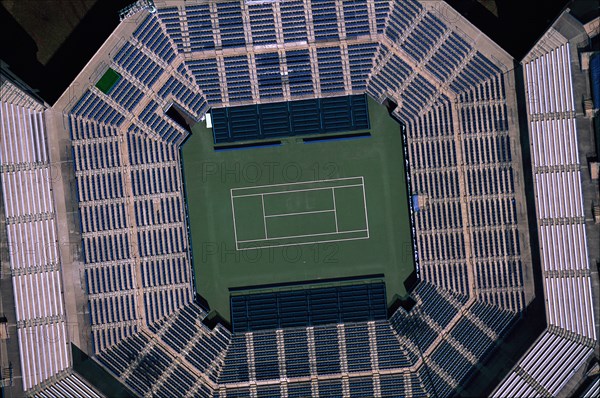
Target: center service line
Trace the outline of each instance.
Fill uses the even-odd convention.
[[[261,194],[261,199],[263,215],[263,220],[265,236],[265,239],[268,239],[267,227],[266,222],[266,215],[264,201],[264,196],[265,195]]]

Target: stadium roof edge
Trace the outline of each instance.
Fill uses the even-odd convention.
[[[16,87],[22,91],[26,94],[33,100],[38,103],[42,106],[46,108],[50,108],[50,105],[44,101],[44,99],[39,96],[37,92],[21,79],[10,69],[10,65],[4,61],[5,60],[0,59],[0,87],[6,83]]]
[[[576,18],[571,14],[569,9],[567,8],[554,20],[534,44],[531,49],[523,58],[520,62],[520,64],[524,64],[537,57],[541,46],[547,41],[558,40],[563,44],[580,35],[587,35],[584,25]]]
[[[503,66],[503,72],[513,69],[513,64],[514,58],[496,42],[483,32],[451,6],[443,0],[418,0],[427,10],[433,13],[454,29],[466,35],[474,41],[474,47],[481,52],[487,57],[501,63],[497,67]]]
[[[120,49],[120,45],[126,43],[128,39],[139,25],[149,14],[149,10],[143,10],[134,16],[120,22],[107,39],[103,43],[52,106],[55,111],[66,113],[67,108],[71,105],[73,100],[81,97],[83,93],[90,85],[94,85],[95,81],[92,82],[93,77],[99,79],[105,70],[102,65],[105,65],[107,69],[114,54],[110,53],[115,49]]]

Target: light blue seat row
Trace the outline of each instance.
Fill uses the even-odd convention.
[[[117,140],[112,141],[98,142],[86,142],[85,144],[73,146],[73,153],[76,171],[103,169],[117,167],[121,166],[121,160]]]
[[[182,252],[185,248],[184,241],[185,243],[184,236],[182,229],[178,227],[164,227],[160,229],[141,231],[137,231],[138,239],[138,249],[141,256],[145,257],[176,253]]]
[[[181,256],[180,257],[161,259],[149,259],[144,261],[141,265],[140,269],[141,271],[142,287],[148,287],[167,286],[175,284],[183,284],[189,282],[190,278],[190,272],[187,267],[185,257]]]
[[[210,104],[222,103],[221,92],[221,86],[218,73],[218,66],[215,59],[205,59],[186,62],[189,68],[197,82],[198,86]]]
[[[231,47],[244,46],[245,44],[244,27],[240,5],[240,2],[228,2],[224,3],[220,2],[215,4],[217,5],[217,14],[219,22],[219,28],[222,47]]]
[[[133,289],[134,282],[133,269],[133,265],[127,262],[121,262],[115,264],[107,265],[100,267],[87,268],[85,272],[87,292],[90,294],[96,294],[112,292],[119,292]]]
[[[272,7],[267,7],[263,4],[249,4],[248,9],[250,20],[252,39],[252,44],[256,46],[265,45],[271,45],[276,44],[275,22]]]
[[[246,102],[252,100],[252,95],[249,71],[250,70],[247,56],[236,56],[234,57],[228,57],[224,59],[228,93],[230,102]]]
[[[118,203],[98,204],[94,204],[80,208],[82,223],[82,233],[105,231],[119,229],[127,228],[126,216],[126,212],[124,203]]]
[[[128,146],[129,162],[133,165],[159,163],[172,161],[178,158],[177,148],[173,146],[167,145],[163,142],[148,138],[139,128],[134,125],[132,125],[129,130],[128,138],[127,142]]]
[[[117,136],[119,132],[118,129],[111,125],[99,124],[91,120],[84,120],[71,116],[69,125],[70,135],[73,140],[80,140],[98,138],[105,138]]]
[[[71,110],[71,113],[100,123],[116,125],[118,128],[124,120],[124,116],[122,115],[99,96],[87,89],[86,91],[78,102],[74,106]]]
[[[133,35],[135,37],[153,52],[161,58],[167,63],[171,63],[175,57],[175,53],[171,45],[169,38],[165,35],[159,22],[159,18],[154,15],[149,15],[143,23],[136,30]]]

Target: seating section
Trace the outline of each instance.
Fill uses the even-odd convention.
[[[374,327],[377,347],[378,367],[380,370],[391,369],[410,366],[409,359],[409,355],[404,347],[400,343],[397,336],[387,322],[377,322]]]
[[[446,41],[444,41],[437,52],[433,56],[429,62],[425,64],[425,68],[432,74],[437,77],[440,81],[447,81],[454,71],[460,64],[461,60],[467,56],[470,50],[470,45],[456,33],[452,31]]]
[[[155,140],[149,139],[142,134],[130,134],[127,138],[127,146],[129,161],[132,166],[148,164],[157,164],[174,162],[178,160],[178,152],[176,147],[167,145]]]
[[[171,76],[158,92],[159,96],[166,100],[167,96],[176,99],[177,104],[193,118],[196,115],[203,115],[206,111],[206,100],[198,93],[194,93],[190,88],[186,87],[186,83],[175,76]]]
[[[428,207],[414,213],[416,229],[416,247],[419,254],[419,266],[425,279],[450,290],[463,294],[469,292],[469,281],[465,278],[466,252],[463,231],[465,217],[477,223],[470,239],[475,243],[474,256],[480,259],[475,266],[490,277],[476,281],[481,299],[517,311],[523,309],[523,298],[519,240],[516,228],[517,223],[516,214],[511,209],[514,205],[514,175],[506,112],[504,79],[499,68],[485,56],[473,49],[468,40],[458,32],[450,31],[444,20],[423,9],[417,2],[405,2],[393,2],[386,25],[385,35],[388,40],[381,43],[373,60],[374,67],[367,81],[367,92],[382,102],[388,96],[399,105],[393,113],[407,125],[409,163],[411,167],[410,190],[428,198]],[[451,168],[457,164],[457,151],[454,135],[454,122],[448,99],[450,94],[458,95],[461,103],[458,109],[462,132],[469,134],[462,156],[473,168],[467,171],[465,184],[468,189],[465,193],[459,189],[461,176]],[[471,203],[477,208],[464,210],[461,206],[460,198],[467,195],[474,198]],[[496,217],[483,218],[474,213],[483,208],[488,212],[495,212]],[[418,63],[427,60],[417,74],[408,63]],[[512,292],[501,292],[507,282],[518,289]],[[430,83],[439,80],[445,92]],[[500,260],[503,255],[512,256],[512,261]],[[494,260],[485,261],[491,254]]]
[[[341,57],[341,49],[337,47],[326,47],[324,48],[317,48],[317,61],[319,77],[320,87],[322,93],[337,92],[344,92],[344,76],[341,63],[339,61]]]
[[[381,375],[379,381],[381,396],[388,396],[390,397],[395,396],[399,397],[406,396],[408,388],[406,388],[405,384],[404,377],[399,377],[396,375]]]
[[[1,244],[9,259],[9,273],[7,277],[12,279],[16,322],[16,335],[18,339],[23,391],[27,391],[64,370],[70,365],[66,322],[62,288],[61,268],[54,201],[52,192],[54,176],[51,169],[46,139],[46,130],[43,113],[44,106],[30,98],[16,86],[4,79],[4,74],[0,83],[0,115],[2,122],[0,137],[0,185],[4,214],[0,214],[6,227],[5,241]]]
[[[316,369],[318,374],[322,375],[335,374],[340,373],[340,355],[338,343],[338,333],[337,328],[329,327],[315,327],[313,331],[314,348],[316,360]]]
[[[412,72],[411,67],[400,56],[396,54],[388,47],[384,44],[380,44],[374,59],[374,63],[378,65],[378,69],[372,72],[367,82],[367,92],[376,99],[385,99],[385,96],[391,95],[400,89],[403,83],[409,76]]]
[[[473,198],[470,202],[468,218],[473,222],[471,237],[478,278],[475,282],[479,297],[486,302],[519,312],[524,306],[520,258],[521,254],[515,207],[515,173],[512,166],[512,159],[506,113],[504,81],[498,70],[488,66],[486,82],[462,92],[459,96],[461,103],[460,110],[462,130],[469,136],[464,147],[464,157],[468,163],[478,167],[466,172],[467,193]],[[506,281],[510,281],[513,291],[494,291],[506,285]],[[478,54],[472,60],[486,64]],[[510,256],[510,260],[506,260],[503,256]],[[496,150],[485,149],[490,147]]]
[[[222,102],[221,85],[219,78],[218,64],[216,59],[204,59],[200,60],[187,61],[187,64],[195,79],[199,87],[202,91],[211,105],[219,104]]]
[[[307,40],[307,29],[306,25],[303,1],[297,0],[291,0],[280,4],[280,15],[283,34],[284,42],[299,42]]]
[[[356,91],[362,91],[366,89],[366,82],[368,75],[373,67],[372,60],[377,49],[377,45],[373,43],[368,44],[348,45],[348,56],[350,73],[352,89]]]
[[[254,355],[255,375],[257,380],[265,380],[278,378],[280,373],[278,352],[277,337],[275,331],[268,331],[270,332],[258,333],[253,334],[253,347]]]
[[[508,325],[513,321],[513,315],[508,311],[499,309],[495,307],[482,302],[477,302],[470,308],[470,312],[475,316],[498,336],[502,335],[506,330]]]
[[[196,376],[182,366],[175,366],[160,388],[156,390],[155,395],[161,398],[167,398],[171,397],[175,394],[180,395],[184,395],[194,390],[194,396],[201,398],[212,398],[212,391],[206,384],[201,382]]]
[[[129,131],[146,134],[172,144],[181,144],[188,135],[185,126],[181,126],[165,115],[174,102],[181,111],[192,119],[198,121],[207,110],[207,102],[202,92],[193,82],[189,73],[183,64],[173,71],[169,65],[175,61],[176,56],[174,47],[163,29],[159,18],[150,14],[142,23],[134,33],[133,38],[122,46],[114,57],[110,67],[122,76],[109,94],[115,102],[114,106],[129,120]],[[136,122],[134,116],[140,117]],[[168,14],[173,15],[173,9]]]
[[[149,327],[153,332],[160,336],[162,343],[174,351],[181,354],[190,365],[215,383],[223,364],[223,359],[231,338],[231,333],[220,325],[211,330],[201,322],[207,313],[196,305],[192,303],[175,312],[171,318],[163,318]]]
[[[398,335],[407,337],[409,342],[409,348],[412,348],[410,352],[413,358],[433,343],[437,335],[437,331],[435,329],[435,325],[430,324],[418,314],[415,313],[407,318],[405,318],[400,321],[395,321],[391,318],[390,322]]]
[[[260,53],[255,55],[256,71],[260,92],[261,99],[276,98],[282,98],[283,94],[283,86],[281,68],[279,56],[277,53]]]
[[[270,397],[277,398],[282,396],[281,391],[281,387],[278,385],[268,385],[264,386],[257,386],[257,396],[263,397]]]
[[[503,71],[491,57],[474,49],[473,39],[442,17],[439,10],[415,0],[384,0],[251,2],[211,0],[203,4],[171,6],[141,18],[133,34],[115,49],[108,66],[122,76],[107,95],[91,86],[67,108],[80,210],[84,265],[94,349],[100,362],[140,396],[345,396],[448,396],[470,376],[473,367],[490,353],[497,339],[505,334],[524,305],[522,260],[515,199],[516,173],[512,166],[516,144],[511,139]],[[219,324],[210,330],[203,322],[207,312],[194,304],[179,148],[189,133],[166,113],[172,108],[197,122],[212,107],[215,143],[369,129],[366,92],[380,103],[387,99],[398,105],[391,114],[405,125],[409,191],[425,198],[426,205],[412,210],[419,275],[423,280],[412,293],[417,305],[407,314],[401,307],[388,319],[385,286],[378,284],[231,296],[233,334]],[[533,154],[540,175],[536,187],[545,201],[537,210],[547,218],[572,217],[572,224],[548,227],[539,233],[554,250],[545,254],[546,273],[588,269],[584,248],[574,253],[573,261],[550,261],[564,256],[568,243],[583,237],[581,203],[549,198],[550,189],[559,185],[574,196],[581,194],[577,172],[559,174],[544,168],[578,164],[574,124],[536,122]],[[54,231],[51,201],[20,197],[18,173],[2,169],[2,183],[9,182],[9,236],[22,233],[18,228]],[[569,305],[586,310],[573,300],[552,312],[552,323],[589,336],[592,331],[582,315],[569,316],[564,309]],[[592,297],[585,279],[553,281],[547,276],[547,289],[561,293],[578,290],[584,302]],[[50,314],[33,314],[33,318],[51,319],[54,334],[65,340],[60,308]],[[561,152],[541,140],[546,130],[554,128]],[[572,344],[564,356],[577,360],[587,351]],[[528,79],[544,79],[537,66],[527,69]],[[567,100],[551,100],[555,109],[570,109]],[[65,360],[44,374],[48,378],[68,365]],[[36,214],[40,221],[21,221],[22,214]],[[18,206],[37,206],[30,213],[17,213]],[[54,271],[55,292],[61,292],[58,271]],[[533,377],[545,377],[534,367],[526,371]],[[552,392],[559,387],[548,380],[543,386]],[[472,291],[479,302],[466,301]],[[35,165],[36,172],[45,173],[44,167]],[[34,349],[24,355],[39,356]]]
[[[337,40],[339,37],[337,21],[336,7],[335,3],[325,0],[312,0],[311,4],[315,41]]]
[[[391,2],[387,20],[384,26],[384,34],[390,40],[395,43],[401,43],[402,39],[406,32],[410,32],[410,28],[414,23],[424,12],[423,8],[419,2],[414,0],[400,2],[398,1]]]
[[[142,112],[140,119],[148,125],[130,126],[126,143],[120,143],[116,127],[72,115],[70,122],[81,216],[81,223],[90,313],[93,330],[95,351],[99,352],[133,333],[133,326],[140,317],[151,323],[187,304],[191,298],[191,274],[188,267],[186,235],[183,223],[185,210],[180,190],[181,182],[178,150],[159,141],[148,139],[147,128],[162,126],[166,133],[164,138],[169,142],[183,139],[185,132],[173,123],[159,117],[156,112],[158,105],[152,100],[146,108],[154,106],[152,114]],[[204,100],[187,89],[189,83],[172,76],[159,93],[164,97],[175,98],[195,116],[204,111]],[[122,90],[139,94],[123,94],[123,98],[140,94],[130,76],[121,78],[109,96],[116,101]],[[164,256],[159,260],[144,260],[137,269],[131,260],[135,253],[145,256]],[[134,282],[139,275],[145,292],[140,295]],[[131,224],[145,228],[132,238]],[[129,206],[125,199],[129,186],[134,201]],[[133,166],[129,177],[123,174],[123,168],[128,164]],[[134,105],[124,108],[126,112],[135,109]],[[145,308],[141,314],[138,308]]]
[[[370,346],[369,329],[368,325],[363,323],[359,324],[347,324],[344,328],[346,348],[347,366],[349,372],[369,371],[372,367],[371,361]],[[386,357],[388,355],[386,351]]]
[[[208,4],[200,4],[198,5],[186,7],[185,13],[187,29],[183,29],[189,35],[190,51],[197,51],[213,49],[215,48],[215,44],[213,40],[213,36],[205,33],[212,30],[211,14],[210,9]],[[184,43],[184,49],[186,48]]]
[[[466,317],[461,319],[451,331],[451,336],[455,339],[474,356],[479,359],[483,358],[494,342],[490,336],[480,329],[471,321]]]
[[[104,396],[86,383],[83,378],[75,373],[66,370],[65,372],[58,376],[58,380],[44,388],[36,392],[36,397],[46,398],[63,397],[99,398],[105,397]]]
[[[224,63],[225,77],[227,84],[227,90],[229,101],[234,102],[247,102],[252,101],[253,97],[250,73],[251,69],[249,65],[249,58],[245,55],[237,56],[224,58]]]
[[[299,391],[304,389],[296,380],[317,375],[331,377],[331,384],[325,384],[324,391],[318,383],[320,393],[334,394],[331,385],[340,386],[342,369],[357,379],[349,387],[361,391],[363,395],[373,391],[373,381],[364,377],[365,372],[370,372],[376,369],[387,372],[401,370],[410,366],[412,361],[387,321],[380,321],[349,323],[335,325],[248,332],[244,334],[235,333],[227,353],[219,380],[220,384],[273,381],[284,378],[288,379],[288,394],[292,394],[296,387]],[[192,337],[182,337],[182,342]],[[421,388],[415,384],[414,388]]]
[[[548,323],[587,338],[596,339],[595,318],[589,262],[592,257],[588,252],[582,181],[578,128],[575,105],[576,97],[571,76],[572,63],[578,60],[570,43],[560,38],[550,42],[542,51],[529,54],[524,63],[525,81],[531,148],[541,261],[547,300],[547,315]],[[546,89],[539,89],[542,84]]]
[[[219,327],[209,333],[207,331],[197,339],[197,344],[192,346],[186,359],[198,369],[207,373],[212,381],[216,382],[223,366],[223,358],[228,347],[231,335],[224,327]]]
[[[288,72],[288,78],[290,94],[293,96],[312,96],[314,92],[314,86],[311,68],[311,60],[309,51],[305,49],[286,51],[285,55]]]
[[[248,366],[248,359],[246,337],[242,334],[233,336],[224,361],[223,369],[219,376],[219,384],[248,382],[250,376]]]
[[[191,301],[189,261],[188,256],[178,150],[168,144],[180,144],[187,135],[185,129],[166,116],[166,110],[173,101],[191,118],[198,120],[206,110],[206,101],[192,82],[185,67],[164,74],[165,66],[175,61],[175,52],[158,19],[149,15],[115,56],[111,66],[122,76],[108,96],[89,90],[73,108],[71,122],[81,212],[84,256],[89,267],[88,286],[95,296],[90,296],[90,307],[96,352],[132,334],[132,324],[141,317],[150,324]],[[126,143],[128,158],[118,142],[118,130],[104,124],[120,125],[126,115],[129,125]],[[148,257],[162,256],[160,260],[144,259],[138,268],[127,261],[135,255]],[[109,293],[120,292],[118,297],[105,297],[105,279],[108,278]],[[95,97],[101,105],[97,110],[87,103]],[[133,282],[139,276],[142,282],[143,295]],[[130,175],[124,176],[122,169],[132,164]],[[131,226],[144,227],[132,237]],[[133,194],[131,205],[126,205],[125,197]],[[111,206],[98,202],[111,200]]]
[[[128,384],[132,386],[137,393],[144,394],[148,392],[159,380],[165,373],[170,363],[168,354],[164,351],[155,347],[153,347],[143,354],[138,356],[135,366],[132,367],[131,373],[128,378]]]
[[[449,389],[460,385],[467,376],[473,365],[464,355],[451,345],[447,340],[438,345],[437,347],[431,355],[430,358],[431,363],[427,364],[431,367],[435,364],[453,381],[451,385],[447,381],[436,386],[435,391],[442,396],[448,396],[450,393]]]
[[[127,339],[123,340],[117,345],[105,352],[99,355],[98,358],[110,371],[116,374],[121,374],[127,371],[129,375],[126,382],[129,387],[142,396],[153,388],[169,366],[168,355],[166,352],[152,345],[149,339],[142,334],[137,334]]]
[[[283,330],[283,343],[285,355],[285,361],[286,375],[289,377],[301,377],[310,376],[311,370],[310,371],[308,340],[306,329],[288,329]]]
[[[113,346],[97,356],[98,360],[110,371],[117,375],[121,375],[130,368],[135,365],[138,356],[142,355],[142,351],[149,342],[148,338],[143,334],[134,334],[134,335],[119,342],[119,344]]]
[[[87,89],[79,101],[75,104],[71,110],[71,114],[84,118],[97,121],[98,123],[109,124],[119,127],[124,120],[126,118],[99,96],[101,95]]]
[[[479,52],[475,52],[459,75],[458,74],[449,86],[456,92],[464,92],[480,85],[501,74],[501,70],[482,54]]]
[[[184,22],[181,17],[179,11],[176,7],[172,7],[168,8],[159,8],[157,11],[160,22],[164,25],[167,37],[170,38],[175,45],[177,52],[183,51],[183,38],[181,26]],[[189,26],[189,21],[192,17],[193,14],[188,13],[187,17]],[[210,27],[210,19],[208,19],[208,24]]]
[[[160,116],[158,104],[152,99],[140,114],[139,119],[144,125],[137,128],[134,126],[131,127],[130,131],[136,132],[147,129],[151,131],[153,135],[157,135],[161,139],[168,143],[180,143],[187,135],[186,131],[180,126],[161,115]]]
[[[135,273],[131,258],[131,248],[124,196],[123,175],[120,171],[123,162],[118,141],[117,130],[113,127],[99,125],[93,122],[71,117],[71,128],[73,151],[80,204],[81,227],[83,244],[83,257],[85,261],[85,273],[91,321],[93,328],[94,346],[96,353],[134,333],[134,325],[139,316],[137,312],[137,299],[134,286]]]
[[[346,38],[351,38],[365,36],[370,34],[369,20],[365,16],[369,15],[368,12],[368,6],[366,2],[358,0],[359,1],[348,1],[343,3],[344,25],[345,34]]]
[[[460,305],[464,304],[464,297],[454,295],[450,299],[446,297],[437,289],[431,284],[425,283],[420,285],[420,288],[415,290],[413,294],[422,304],[421,309],[438,327],[445,328],[456,315],[458,312],[459,307],[455,301]],[[447,295],[450,296],[449,292]]]
[[[131,112],[134,107],[139,103],[143,96],[143,93],[138,89],[130,82],[126,79],[120,78],[118,82],[111,88],[109,95],[113,100],[125,108],[127,111]]]
[[[169,351],[168,347],[173,348],[173,344],[168,339],[178,335],[183,329],[191,327],[185,324],[195,321],[199,324],[206,313],[198,307],[193,304],[175,314],[175,322],[162,320],[154,324],[151,330],[163,339],[150,339],[145,333],[139,333],[129,338],[123,340],[98,356],[99,361],[122,380],[127,386],[140,395],[150,392],[161,397],[168,397],[174,394],[182,396],[191,391],[196,397],[212,397],[212,390],[204,377],[207,377],[214,382],[228,343],[229,333],[219,326],[212,330],[203,326],[197,327],[191,339],[184,342],[188,344],[188,351],[194,352],[204,348],[204,344],[213,349],[218,350],[218,355],[208,360],[210,368],[198,366],[187,357],[183,357],[179,350]],[[207,336],[212,336],[209,341],[202,340]]]
[[[403,48],[406,53],[417,62],[421,62],[430,51],[436,47],[436,43],[440,40],[446,28],[445,24],[432,14],[428,13],[423,16],[423,17],[413,28],[405,39]]]
[[[367,55],[375,50],[377,44],[363,41],[375,39],[367,14],[374,20],[374,27],[377,33],[384,33],[390,3],[380,0],[372,0],[372,8],[363,0],[344,2],[339,11],[331,1],[320,0],[310,3],[310,10],[305,10],[305,3],[295,0],[279,4],[275,7],[265,3],[223,2],[194,5],[178,8],[172,7],[158,10],[157,17],[148,18],[139,29],[154,32],[156,19],[160,21],[179,53],[207,54],[186,62],[194,65],[196,79],[209,101],[223,106],[232,103],[249,103],[257,99],[276,98],[285,99],[288,92],[291,97],[316,94],[339,95],[364,90],[364,82],[372,66]],[[220,55],[211,60],[206,51],[216,49],[244,48],[248,44],[262,51],[247,56]],[[431,26],[443,25],[434,15],[426,14],[425,19],[414,33],[415,36],[426,35]],[[406,7],[414,13],[421,9],[419,3],[412,1],[408,4],[394,3],[393,11],[403,14]],[[282,51],[285,56],[276,51],[278,44],[294,42],[306,47]],[[318,47],[313,55],[308,52],[307,41],[327,43],[327,47]],[[341,40],[349,41],[348,48],[328,45]],[[217,90],[221,85],[225,93],[222,97]],[[310,67],[311,62],[317,66],[314,74]],[[210,21],[219,20],[218,27]],[[414,42],[419,43],[423,40],[419,38]],[[421,47],[430,44],[426,41]]]
[[[288,384],[288,398],[302,398],[306,397],[313,396],[312,391],[311,382],[297,382]]]
[[[213,108],[211,112],[213,123],[214,144],[241,141],[314,134],[329,134],[333,133],[368,129],[370,125],[368,111],[368,103],[365,95],[361,95],[287,102],[268,103],[259,105],[252,105],[228,108]]]
[[[324,380],[318,382],[318,389],[320,397],[342,397],[342,379],[336,380]]]
[[[556,396],[566,384],[576,370],[578,364],[583,364],[585,360],[593,351],[593,347],[587,342],[581,341],[577,342],[557,334],[551,330],[547,330],[521,359],[492,395],[494,397],[517,396]]]
[[[255,46],[264,46],[276,44],[276,34],[273,28],[275,24],[275,17],[272,8],[265,7],[261,3],[257,4],[248,4],[248,8],[251,30],[252,44]]]
[[[139,26],[133,34],[134,38],[161,59],[168,64],[172,62],[176,56],[170,39],[163,30],[163,26],[160,21],[156,16],[151,15]]]
[[[472,373],[473,366],[485,359],[487,354],[494,348],[497,340],[506,333],[513,319],[511,312],[502,310],[497,307],[480,302],[476,302],[450,330],[449,334],[444,337],[429,357],[428,374],[429,388],[441,396],[448,396],[453,394],[453,390],[459,386],[464,385]],[[442,375],[438,369],[444,371]]]
[[[325,288],[315,288],[267,293],[233,295],[230,300],[233,331],[237,333],[252,331],[285,327],[308,326],[374,320],[382,320],[386,318],[385,285],[381,282],[374,282],[354,285]]]
[[[129,72],[136,81],[147,87],[151,87],[159,78],[162,75],[163,71],[160,64],[147,55],[142,52],[129,42],[127,42],[121,49],[114,58],[114,62],[125,71]]]
[[[240,2],[225,2],[227,3],[216,2],[217,16],[219,23],[220,44],[222,48],[243,46],[245,44],[244,27]]]
[[[178,152],[170,146],[147,139],[143,134],[131,134],[127,142],[130,165],[140,165],[132,168],[130,178],[133,197],[133,213],[136,225],[143,228],[136,233],[137,252],[142,256],[151,258],[143,261],[140,269],[143,286],[151,288],[172,287],[174,290],[149,292],[143,296],[148,319],[153,320],[170,313],[181,305],[189,302],[191,276],[188,266],[186,231],[183,224],[185,208],[181,191],[181,178]],[[161,256],[161,259],[153,260],[153,256]],[[154,305],[155,301],[162,304]]]
[[[373,381],[371,377],[358,377],[354,378],[349,378],[349,392],[351,397],[362,398],[372,398],[374,395],[374,390]]]
[[[249,398],[252,396],[249,387],[241,387],[239,388],[230,388],[226,389],[226,394],[220,395],[219,396],[231,397],[240,398]]]
[[[190,289],[187,282],[186,284],[172,285],[168,286],[168,290],[155,288],[146,290],[143,296],[143,304],[145,319],[147,323],[151,323],[165,316],[167,316],[191,301],[190,295],[191,295]]]

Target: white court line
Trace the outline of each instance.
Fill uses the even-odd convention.
[[[230,189],[230,195],[232,210],[233,220],[234,232],[234,236],[236,244],[236,250],[239,250],[238,243],[237,234],[236,223],[235,212],[235,208],[232,193]]]
[[[356,187],[362,187],[362,184],[353,184],[351,185],[346,185],[333,187],[313,188],[302,189],[286,191],[281,191],[265,193],[261,193],[241,195],[237,195],[233,196],[234,198],[249,197],[263,195],[269,195],[284,194],[301,192],[308,191],[312,191],[325,190],[341,188]]]
[[[369,233],[369,229],[368,216],[366,202],[366,195],[364,187],[364,177],[361,176],[362,184],[363,197],[364,209],[365,218],[367,234],[367,238],[369,238],[370,234]]]
[[[332,196],[334,208],[334,216],[336,228],[336,232],[340,232],[339,231],[338,223],[336,206],[335,195],[335,188],[332,188]]]
[[[287,213],[271,215],[264,216],[267,218],[275,217],[290,216],[306,214],[312,214],[319,213],[332,212],[336,210],[334,209],[331,209],[327,210],[309,211],[301,212]]]
[[[232,191],[235,190],[252,189],[257,188],[261,188],[279,186],[285,186],[303,184],[320,183],[324,182],[343,181],[362,178],[363,177],[358,176],[354,177],[350,177],[331,179],[317,180],[298,182],[285,183],[275,184],[264,185],[244,187],[236,188],[231,188]],[[332,187],[327,187],[330,188]]]
[[[263,216],[263,223],[264,227],[265,239],[268,239],[268,235],[266,221],[266,217],[264,201],[264,195],[261,195],[261,200]]]
[[[350,177],[334,179],[277,184],[238,188],[231,188],[230,193],[235,237],[237,250],[244,250],[277,247],[322,243],[363,239],[368,239],[370,235],[367,210],[366,205],[366,195],[364,185],[364,176],[359,176],[355,177]],[[268,238],[266,219],[272,217],[329,212],[334,211],[336,227],[336,232],[312,234]],[[327,190],[328,188],[332,191],[334,206],[334,210],[327,210],[304,212],[281,214],[267,216],[265,212],[264,195],[271,195],[310,191]],[[235,219],[234,198],[245,197],[253,197],[256,196],[261,196],[265,234],[264,239],[238,241],[237,234],[237,229]],[[337,211],[335,201],[335,189],[340,188],[348,188],[351,187],[361,187],[363,194],[363,201],[366,229],[347,231],[340,232],[337,217]],[[288,239],[318,236],[334,235],[344,233],[354,233],[357,232],[367,232],[367,237],[351,238],[345,238],[331,240],[294,243],[284,243],[280,245],[274,245],[246,248],[239,248],[239,243],[260,242],[265,242],[283,239]],[[331,187],[315,188],[310,188],[264,193],[259,193],[234,196],[234,191],[237,190],[283,186],[291,186],[295,185],[339,181],[357,180],[358,179],[362,180],[360,184],[351,184]]]
[[[239,241],[239,243],[243,243],[254,242],[274,240],[284,239],[288,239],[306,237],[318,236],[333,235],[340,234],[337,232],[330,232],[326,233],[321,233],[313,234],[299,235],[289,236],[277,237],[262,239],[247,240]],[[362,230],[358,230],[344,231],[340,233],[346,233],[365,232],[369,232],[365,229],[360,229]]]
[[[277,248],[289,246],[298,246],[312,244],[324,244],[340,242],[347,241],[360,240],[369,239],[367,235],[367,237],[347,238],[343,239],[312,241],[308,242],[294,243],[289,243],[278,245],[259,246],[255,247],[236,249],[239,250],[253,250],[271,248]]]

